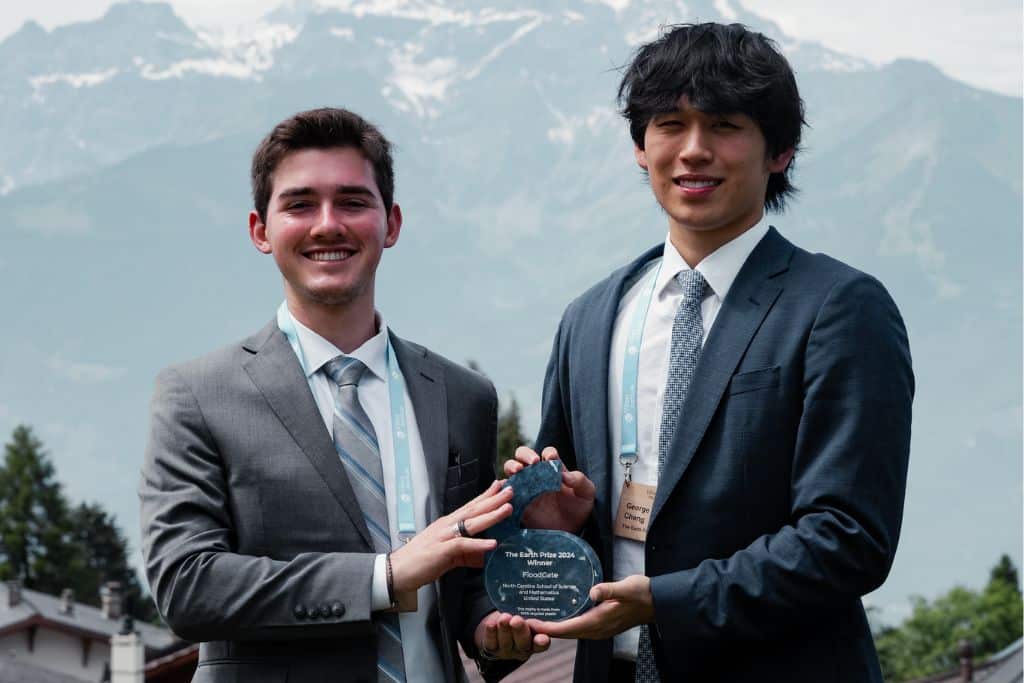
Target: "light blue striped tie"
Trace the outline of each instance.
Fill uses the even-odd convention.
[[[339,355],[323,366],[324,373],[337,385],[333,418],[333,437],[335,446],[348,475],[372,538],[375,552],[386,553],[391,550],[391,544],[379,446],[374,427],[359,403],[357,389],[358,382],[367,368],[359,359]],[[375,613],[374,618],[378,636],[378,682],[405,682],[405,672],[398,615],[394,613]]]
[[[683,296],[673,322],[669,366],[663,401],[663,408],[658,447],[658,473],[659,479],[664,467],[670,443],[675,433],[691,380],[702,350],[703,328],[701,305],[707,291],[707,284],[703,276],[697,270],[683,270],[675,276],[682,289]],[[658,683],[660,679],[651,644],[649,626],[642,625],[636,663],[635,683]]]

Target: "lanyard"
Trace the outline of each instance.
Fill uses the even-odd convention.
[[[407,540],[416,533],[413,500],[413,481],[411,471],[405,403],[405,383],[389,337],[386,348],[386,371],[391,417],[392,441],[394,460],[397,498],[396,505],[399,536],[403,540]],[[277,312],[277,321],[279,329],[284,333],[295,353],[305,374],[309,375],[305,357],[300,344],[294,322],[286,303],[282,302]]]
[[[660,263],[638,298],[638,304],[633,314],[629,331],[623,363],[622,384],[622,400],[619,461],[624,469],[625,482],[628,486],[631,481],[631,469],[637,460],[637,400],[640,351],[645,322],[654,294],[655,287],[661,268]],[[646,304],[641,303],[646,299]]]

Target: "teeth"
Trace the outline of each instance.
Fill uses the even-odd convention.
[[[705,188],[715,186],[719,184],[719,181],[713,180],[680,180],[680,185],[686,188],[697,189]]]
[[[339,261],[348,258],[350,254],[342,251],[333,251],[331,252],[316,252],[311,254],[310,258],[315,261]]]

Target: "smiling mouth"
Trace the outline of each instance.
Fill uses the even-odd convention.
[[[722,183],[722,179],[710,178],[698,178],[684,177],[672,179],[675,184],[685,189],[699,190],[716,187]]]
[[[355,253],[351,251],[337,250],[339,251],[319,251],[306,254],[307,258],[319,262],[336,262],[345,260],[352,256]]]

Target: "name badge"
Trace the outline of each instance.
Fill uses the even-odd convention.
[[[656,494],[656,486],[632,482],[623,485],[620,496],[620,501],[614,525],[614,534],[620,537],[645,542],[647,534],[647,529]]]

